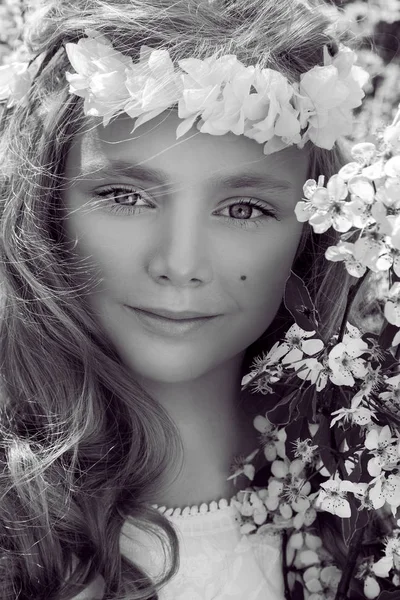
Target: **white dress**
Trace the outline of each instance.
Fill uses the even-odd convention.
[[[259,535],[244,535],[240,534],[239,512],[232,502],[223,499],[217,502],[179,509],[153,506],[165,515],[175,527],[178,535],[180,551],[180,563],[179,570],[174,576],[159,592],[159,600],[284,600],[281,554],[281,537],[272,531]],[[128,519],[123,526],[120,539],[121,553],[135,560],[149,576],[155,578],[162,572],[164,558],[160,541],[135,527]],[[73,600],[91,600],[101,597],[102,586],[98,580],[77,596]]]

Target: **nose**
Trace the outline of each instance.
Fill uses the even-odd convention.
[[[186,286],[197,286],[211,281],[212,277],[211,253],[205,212],[185,194],[184,198],[177,198],[164,212],[158,221],[152,248],[152,256],[148,266],[148,271],[150,275],[157,283],[179,287]]]

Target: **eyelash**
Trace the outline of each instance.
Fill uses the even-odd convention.
[[[237,204],[249,206],[259,209],[263,214],[265,216],[271,217],[277,220],[280,220],[273,210],[265,208],[263,204],[257,200],[249,201],[245,201],[240,199],[235,202],[223,208],[228,208]],[[123,186],[110,186],[94,194],[97,197],[103,198],[117,191],[122,191],[126,193],[143,195],[143,193],[136,189]],[[239,226],[243,227],[256,226],[262,223],[262,218],[252,219],[236,219],[232,217],[224,217],[235,222],[239,221]],[[143,207],[114,205],[107,209],[116,214],[127,214],[132,212],[132,209],[145,208]]]

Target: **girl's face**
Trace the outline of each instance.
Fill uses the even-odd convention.
[[[118,350],[124,362],[139,376],[160,382],[180,382],[196,379],[244,352],[267,329],[277,312],[303,230],[294,213],[295,203],[301,199],[303,184],[307,178],[308,158],[306,151],[291,147],[269,156],[263,155],[263,145],[243,136],[229,134],[218,136],[201,133],[195,128],[176,141],[176,128],[181,121],[174,111],[167,111],[139,127],[132,135],[133,121],[127,116],[120,116],[105,128],[101,124],[78,136],[67,158],[66,175],[69,181],[64,197],[67,213],[65,226],[68,238],[76,242],[79,256],[89,258],[100,278],[100,283],[88,296],[89,303],[103,328]],[[140,317],[145,315],[126,307],[141,307],[146,310],[193,311],[216,317],[199,321],[200,327],[185,332],[169,321],[173,331],[164,331],[151,316],[149,321]]]

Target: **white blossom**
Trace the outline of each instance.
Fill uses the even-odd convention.
[[[255,473],[255,467],[251,462],[255,456],[259,453],[258,448],[252,452],[246,457],[239,456],[234,459],[231,469],[234,473],[226,479],[228,480],[233,479],[235,484],[236,479],[239,475],[244,474],[248,479],[253,480]]]
[[[338,175],[333,175],[329,180],[326,187],[321,187],[317,189],[309,200],[314,210],[309,216],[308,221],[316,233],[322,233],[332,227],[338,231],[345,232],[349,230],[352,226],[352,212],[349,207],[349,203],[345,202],[348,192],[346,182]],[[302,215],[304,221],[304,207],[299,202],[294,209],[297,217]]]
[[[393,263],[393,259],[391,255],[391,248],[388,242],[388,238],[385,234],[381,233],[376,229],[371,229],[363,232],[363,235],[356,240],[352,249],[355,260],[375,272],[384,271],[388,270]]]
[[[341,572],[335,565],[324,566],[326,567],[316,566],[309,567],[304,573],[304,580],[307,590],[312,593],[308,596],[308,600],[334,600],[335,594],[341,578]]]
[[[371,422],[371,418],[374,413],[369,409],[365,407],[361,406],[362,400],[363,400],[362,396],[357,396],[357,395],[353,397],[350,408],[342,408],[332,412],[331,415],[335,417],[331,421],[330,427],[341,420],[344,420],[344,422],[353,422],[359,425],[366,425]]]
[[[313,355],[322,350],[324,346],[323,341],[317,338],[313,338],[315,331],[306,331],[301,328],[295,323],[286,331],[284,343],[280,344],[279,350],[281,354],[281,364],[288,364],[293,367],[296,362],[302,359],[304,354]]]
[[[343,385],[354,386],[354,377],[361,378],[365,376],[367,372],[366,361],[358,357],[360,357],[368,347],[367,343],[360,338],[349,338],[344,336],[343,341],[334,346],[329,353],[328,358],[328,363],[331,370],[331,374],[329,374],[329,379],[336,385]]]
[[[351,275],[358,278],[365,274],[366,268],[361,261],[355,258],[354,253],[354,243],[339,240],[339,242],[334,246],[330,246],[326,249],[325,254],[326,259],[334,262],[343,261],[346,269],[349,273]]]
[[[304,463],[312,463],[315,456],[315,452],[319,447],[311,442],[313,441],[309,438],[301,440],[303,439],[298,438],[293,444],[295,448],[294,455],[298,458]]]
[[[391,506],[393,514],[395,514],[395,512],[400,505],[400,475],[389,474],[386,478],[384,473],[380,473],[382,474],[372,481],[372,486],[369,491],[369,497],[374,508],[377,509],[382,508],[386,502]]]
[[[316,501],[316,506],[322,510],[329,512],[342,518],[350,517],[351,513],[350,505],[346,497],[346,488],[343,481],[337,476],[321,484],[321,489]]]
[[[296,459],[294,461],[284,460],[275,460],[271,466],[271,470],[273,477],[270,481],[268,487],[268,496],[266,499],[266,505],[269,510],[275,510],[279,508],[282,516],[287,519],[291,519],[294,511],[298,513],[303,513],[311,507],[309,495],[311,491],[311,484],[306,480],[303,472],[305,465],[302,460]]]
[[[365,439],[364,445],[374,456],[368,462],[367,466],[369,474],[373,477],[380,475],[382,469],[394,467],[400,460],[396,444],[397,439],[392,436],[390,428],[387,424],[379,432],[376,427],[375,427],[368,432]]]
[[[277,428],[268,420],[267,415],[266,417],[259,415],[254,418],[253,424],[256,430],[261,433],[260,440],[266,459],[271,462],[275,460],[278,456],[282,458],[286,458],[285,442],[287,437],[286,432],[283,428]]]

